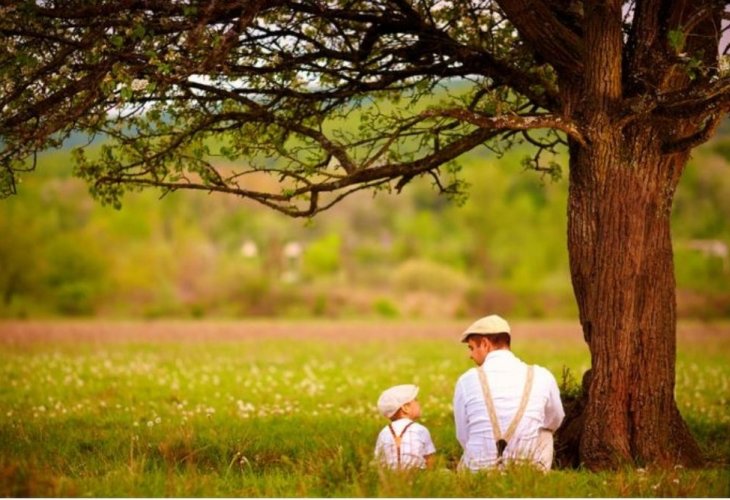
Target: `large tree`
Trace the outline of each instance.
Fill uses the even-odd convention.
[[[35,155],[77,132],[104,138],[95,155],[76,149],[76,171],[101,201],[117,205],[125,190],[156,186],[165,191],[196,189],[249,198],[292,216],[311,216],[361,189],[402,189],[414,176],[429,175],[438,189],[449,194],[463,191],[454,162],[462,154],[480,146],[500,149],[521,141],[535,148],[527,164],[537,170],[556,172],[551,156],[562,147],[569,153],[568,246],[573,284],[592,364],[580,421],[580,460],[593,469],[627,463],[698,464],[702,457],[674,401],[676,328],[675,286],[669,222],[673,196],[692,149],[709,138],[730,107],[730,81],[721,44],[725,2],[712,0],[228,0],[37,0],[4,2],[0,8],[0,192],[14,194],[19,173],[33,168]]]

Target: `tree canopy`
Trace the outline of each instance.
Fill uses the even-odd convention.
[[[125,189],[154,186],[167,190],[185,188],[228,193],[251,198],[290,215],[313,215],[351,192],[370,188],[400,189],[416,175],[431,175],[441,192],[459,193],[461,185],[450,162],[479,145],[501,148],[515,141],[527,141],[537,148],[531,167],[555,172],[542,153],[571,140],[581,145],[591,140],[591,124],[584,114],[590,103],[568,102],[563,89],[580,87],[584,98],[590,95],[589,65],[602,65],[617,49],[622,70],[610,111],[623,126],[649,118],[668,121],[681,117],[691,119],[692,127],[679,127],[665,137],[664,150],[683,150],[707,139],[730,105],[727,48],[717,52],[724,2],[602,2],[522,0],[443,1],[261,0],[230,2],[130,0],[121,2],[64,0],[15,2],[3,5],[0,20],[0,80],[1,194],[15,193],[17,174],[34,166],[27,161],[39,151],[59,144],[74,130],[107,139],[99,156],[92,159],[77,149],[77,173],[90,182],[92,192],[104,202],[118,204]],[[259,173],[270,173],[279,181],[268,190],[250,188],[249,178]],[[611,36],[594,41],[589,25],[595,21],[615,23]],[[356,119],[361,123],[357,134],[337,126],[339,122]]]

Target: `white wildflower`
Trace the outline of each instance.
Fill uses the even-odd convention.
[[[719,68],[718,68],[721,75],[726,75],[724,74],[730,73],[730,55],[722,55],[719,59]]]
[[[148,80],[144,79],[134,79],[131,83],[131,89],[134,91],[141,91],[146,89],[149,84]]]

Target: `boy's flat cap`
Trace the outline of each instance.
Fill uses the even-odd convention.
[[[419,388],[411,384],[404,384],[395,386],[385,390],[380,396],[377,403],[378,411],[387,418],[391,417],[404,405],[414,400],[418,394]]]

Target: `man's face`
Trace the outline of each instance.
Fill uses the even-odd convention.
[[[470,357],[478,366],[482,365],[489,351],[489,344],[485,339],[476,337],[472,337],[468,339],[467,345],[470,353]]]

